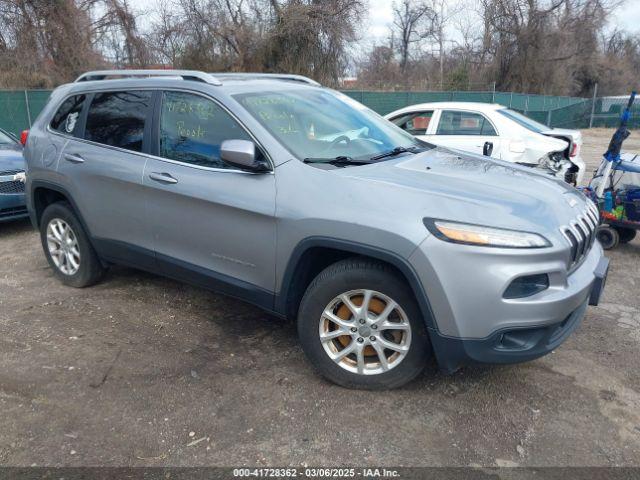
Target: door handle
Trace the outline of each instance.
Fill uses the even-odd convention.
[[[156,181],[163,183],[170,184],[174,184],[178,183],[178,180],[173,177],[169,174],[167,173],[153,172],[149,174],[149,178]]]
[[[85,160],[79,155],[73,154],[68,154],[68,153],[64,155],[65,160],[69,161],[69,162],[78,164],[83,163],[84,163]]]

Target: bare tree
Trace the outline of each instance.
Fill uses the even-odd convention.
[[[122,50],[124,55],[116,59],[116,63],[124,65],[135,66],[144,66],[149,64],[149,55],[147,51],[147,45],[144,39],[138,30],[136,17],[131,10],[127,0],[105,0],[105,6],[112,18],[112,26],[114,31],[112,37],[114,50],[118,51]]]
[[[431,33],[431,37],[437,44],[439,64],[439,76],[440,90],[444,89],[444,73],[446,36],[446,29],[448,24],[461,10],[462,4],[451,5],[451,2],[444,0],[431,0],[431,8],[434,13],[433,22],[433,27]]]
[[[334,86],[345,73],[353,57],[367,0],[163,0],[154,11],[135,9],[129,0],[0,0],[0,87],[49,87],[71,80],[83,71],[103,66],[126,67],[154,65],[194,68],[210,71],[257,71],[302,73]],[[372,47],[357,63],[358,74],[363,85],[386,89],[433,88],[430,79],[437,79],[440,88],[471,88],[474,84],[483,88],[495,81],[498,89],[553,94],[590,95],[596,82],[603,93],[626,91],[640,77],[640,36],[606,29],[608,16],[621,0],[477,0],[478,12],[473,14],[471,6],[439,0],[399,0],[394,4],[389,43]],[[140,27],[139,17],[152,14],[153,20]]]
[[[408,64],[412,47],[417,44],[419,45],[424,39],[433,34],[433,24],[435,16],[433,11],[425,0],[401,0],[393,5],[393,25],[392,30],[394,39],[397,38],[400,61],[400,69],[401,73],[406,74]]]
[[[359,64],[359,77],[367,86],[371,86],[381,90],[387,90],[396,88],[396,84],[401,78],[400,71],[400,67],[395,57],[395,50],[390,46],[375,46],[368,56]]]

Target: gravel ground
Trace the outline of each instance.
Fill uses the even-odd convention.
[[[0,465],[219,466],[258,465],[557,466],[640,466],[640,303],[637,287],[640,283],[640,241],[635,241],[612,252],[609,282],[600,307],[590,308],[581,327],[560,349],[542,359],[516,366],[466,368],[451,376],[442,376],[431,364],[420,378],[401,390],[377,393],[345,390],[317,377],[298,346],[294,326],[242,303],[163,278],[124,268],[113,268],[98,286],[81,290],[64,287],[52,276],[41,251],[38,237],[27,222],[0,225]],[[605,148],[612,131],[585,132],[585,156],[592,167]]]
[[[588,183],[592,176],[594,171],[598,166],[601,160],[602,155],[606,150],[613,133],[613,129],[595,128],[588,130],[583,130],[583,145],[581,154],[587,165],[584,183]],[[623,151],[640,153],[640,131],[633,131],[631,135],[624,143]]]

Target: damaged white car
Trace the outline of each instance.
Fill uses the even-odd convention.
[[[578,130],[552,129],[502,105],[468,102],[436,102],[415,105],[392,112],[385,117],[406,131],[423,140],[436,145],[467,152],[486,155],[503,160],[528,166],[546,169],[549,173],[574,185],[579,184],[584,176],[585,164],[580,155],[582,140],[581,134]]]

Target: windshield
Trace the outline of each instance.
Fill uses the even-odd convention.
[[[427,146],[359,103],[340,93],[326,90],[301,89],[282,91],[239,94],[234,96],[242,106],[279,140],[283,145],[299,159],[329,159],[341,157],[357,160],[366,160],[399,147],[406,149]]]
[[[16,143],[14,139],[3,131],[1,129],[0,132],[0,144],[14,144]]]
[[[545,125],[535,121],[528,117],[518,112],[508,109],[501,109],[497,111],[509,119],[514,121],[525,128],[536,133],[540,133],[545,132],[551,129]]]

